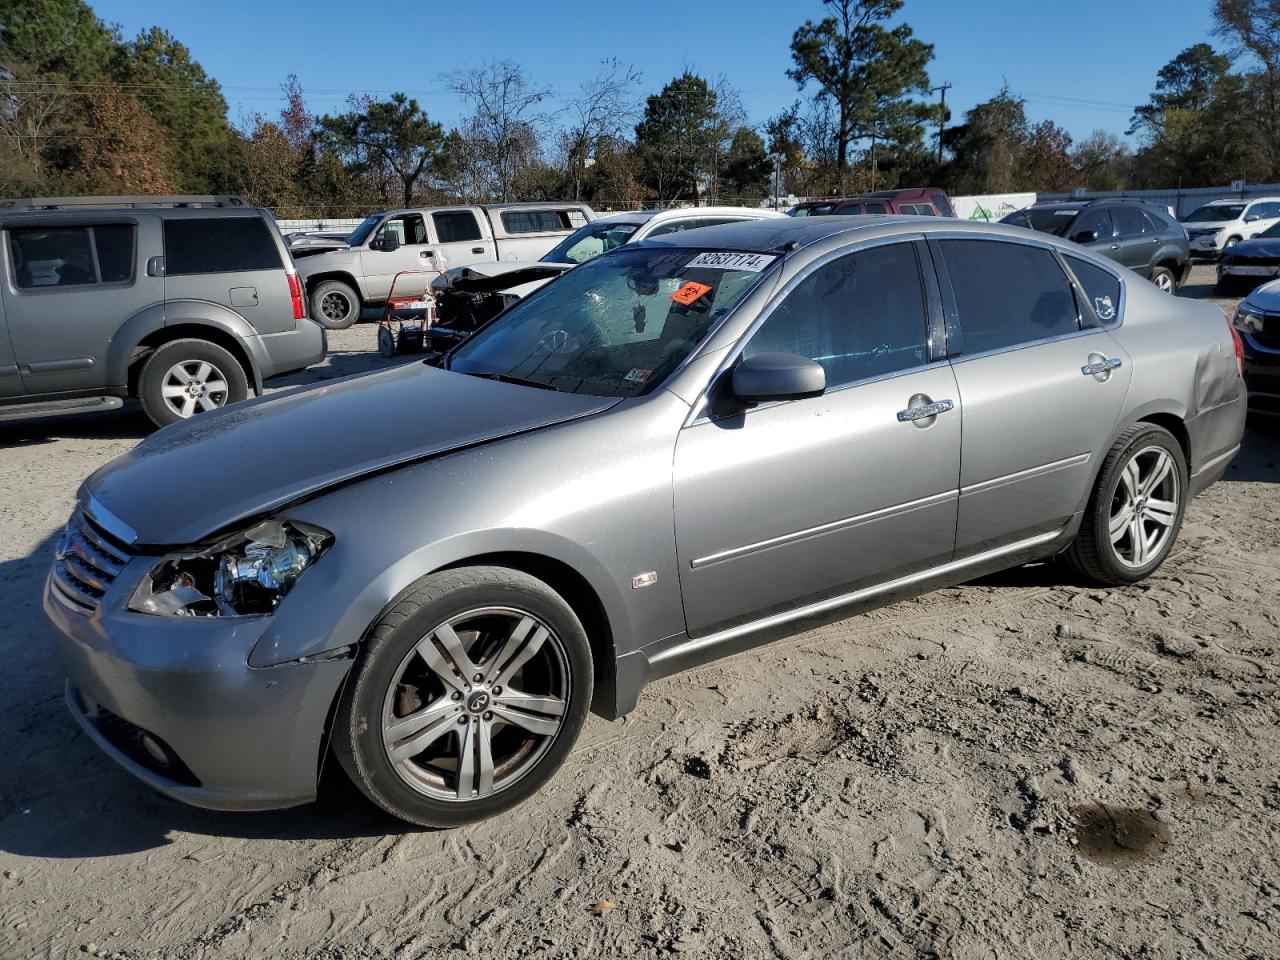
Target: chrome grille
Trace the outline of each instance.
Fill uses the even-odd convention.
[[[77,508],[71,518],[56,551],[53,582],[61,595],[71,603],[89,610],[95,609],[111,584],[123,569],[130,558],[129,552],[92,521],[81,508]]]

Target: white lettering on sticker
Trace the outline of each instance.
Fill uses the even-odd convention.
[[[776,260],[775,256],[761,254],[732,252],[705,252],[700,254],[686,265],[685,270],[698,268],[740,271],[754,273],[762,271]]]

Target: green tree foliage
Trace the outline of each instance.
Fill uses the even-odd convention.
[[[414,201],[415,190],[426,175],[439,165],[444,136],[441,124],[431,122],[416,100],[398,92],[386,101],[363,101],[358,109],[336,116],[325,116],[319,121],[327,142],[346,160],[349,167],[364,173],[390,172],[400,185],[400,202],[410,206]]]
[[[1254,129],[1250,138],[1259,156],[1254,178],[1273,182],[1280,181],[1280,0],[1215,0],[1213,11],[1216,35],[1229,44],[1231,55],[1245,63],[1243,78],[1246,116]]]
[[[20,63],[30,68],[32,73],[45,80],[96,81],[107,76],[118,49],[118,39],[114,31],[106,27],[83,0],[0,0],[0,64],[10,68]]]
[[[219,86],[191,56],[189,49],[170,34],[157,26],[139,32],[136,38],[118,51],[114,73],[120,82],[140,99],[156,122],[167,134],[175,156],[180,190],[194,192],[206,189],[222,190],[233,186],[225,181],[235,176],[226,168],[236,150],[233,135],[227,123],[227,106]]]
[[[636,128],[636,145],[645,184],[660,203],[696,199],[704,189],[714,193],[724,155],[732,137],[735,111],[725,100],[733,100],[702,77],[687,71],[666,84],[659,93],[647,98],[642,119]]]
[[[728,198],[759,199],[769,196],[773,166],[761,136],[750,127],[740,126],[734,133],[727,152],[720,182],[721,195]]]
[[[1142,185],[1153,187],[1212,184],[1246,175],[1255,165],[1249,155],[1254,151],[1253,130],[1248,122],[1247,97],[1243,78],[1230,72],[1230,58],[1218,53],[1206,42],[1186,48],[1160,70],[1149,102],[1136,108],[1128,133],[1140,135],[1143,146],[1137,167]]]
[[[932,45],[916,39],[907,23],[891,28],[882,25],[900,11],[904,0],[823,0],[833,14],[817,22],[807,21],[795,31],[790,47],[794,65],[787,73],[802,90],[811,82],[817,84],[816,99],[831,101],[835,109],[836,164],[841,192],[845,191],[851,143],[869,140],[888,155],[907,154],[922,141],[924,124],[936,117],[936,108],[912,98],[929,92],[927,66],[934,54]]]

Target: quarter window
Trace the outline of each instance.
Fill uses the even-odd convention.
[[[135,227],[126,224],[64,227],[33,227],[13,228],[9,231],[11,260],[15,286],[20,289],[33,289],[130,282],[133,276]]]
[[[918,367],[927,362],[927,315],[917,255],[913,243],[897,243],[856,252],[818,268],[784,298],[743,350],[746,357],[774,351],[798,354],[818,361],[826,370],[828,388]]]
[[[1121,282],[1114,274],[1080,257],[1068,255],[1064,258],[1082,287],[1086,297],[1098,319],[1105,324],[1113,322],[1117,319],[1120,306]]]
[[[438,238],[440,243],[476,241],[481,240],[482,236],[478,222],[474,214],[468,211],[457,211],[455,212],[434,213],[432,216]]]
[[[265,223],[258,217],[168,219],[164,220],[165,258],[165,271],[168,276],[275,269],[283,266],[279,251]]]
[[[1018,243],[981,240],[943,240],[940,245],[957,303],[964,352],[970,354],[1003,349],[1071,333],[1079,329],[1075,300],[1070,283],[1050,250]]]

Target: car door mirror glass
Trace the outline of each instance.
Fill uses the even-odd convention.
[[[776,400],[796,399],[821,395],[826,390],[826,373],[821,364],[810,358],[788,353],[761,353],[743,360],[733,371],[732,386],[734,396],[741,401],[754,403]]]
[[[1095,243],[1099,237],[1097,230],[1081,230],[1073,235],[1073,241],[1080,244],[1090,244]]]
[[[389,253],[398,250],[401,244],[398,235],[392,231],[388,230],[376,239],[374,248],[380,251]]]

